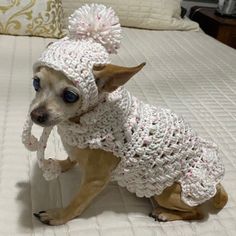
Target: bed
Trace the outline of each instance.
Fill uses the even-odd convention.
[[[123,40],[119,54],[113,57],[113,62],[122,65],[134,65],[144,61],[148,62],[145,68],[127,84],[127,88],[135,95],[144,101],[155,105],[167,107],[182,115],[200,135],[215,142],[219,145],[226,170],[225,177],[223,183],[229,195],[229,201],[225,208],[217,213],[211,212],[205,220],[198,222],[187,222],[181,221],[162,223],[156,222],[148,216],[151,210],[151,205],[148,199],[137,198],[125,189],[120,187],[115,183],[111,183],[81,216],[61,226],[51,227],[42,224],[32,216],[33,212],[45,209],[65,206],[76,192],[79,186],[79,171],[78,167],[60,176],[57,180],[46,182],[37,166],[34,154],[28,152],[21,143],[21,136],[22,128],[30,101],[34,94],[31,83],[32,71],[31,66],[48,43],[53,40],[35,37],[13,36],[1,35],[0,40],[0,86],[0,135],[1,148],[0,153],[0,206],[1,212],[0,219],[0,235],[68,235],[93,236],[134,235],[138,236],[171,235],[235,235],[236,227],[236,123],[236,51],[220,43],[201,32],[159,31],[153,31],[123,28]],[[48,155],[62,159],[66,157],[55,130],[50,141]],[[40,128],[35,129],[36,134],[41,132]]]
[[[123,28],[123,36],[122,45],[118,55],[113,56],[113,63],[130,66],[146,61],[146,67],[132,79],[126,86],[134,95],[146,102],[156,105],[170,108],[177,113],[182,115],[200,135],[215,142],[219,145],[226,170],[223,184],[229,195],[229,200],[225,208],[218,213],[211,211],[207,218],[199,222],[188,222],[180,221],[163,223],[155,221],[147,215],[151,212],[151,205],[148,199],[137,197],[115,183],[110,184],[81,216],[61,226],[53,227],[41,224],[37,219],[33,217],[33,212],[50,208],[55,208],[65,206],[79,188],[80,171],[77,167],[62,175],[56,180],[46,182],[36,164],[35,154],[27,151],[21,143],[21,137],[22,127],[25,120],[29,104],[34,94],[31,83],[32,71],[32,65],[46,46],[52,39],[35,37],[0,35],[0,42],[0,163],[0,235],[48,235],[111,236],[116,236],[195,235],[209,235],[232,236],[236,234],[236,109],[236,51],[231,48],[220,43],[201,32],[155,31],[127,28]],[[56,132],[54,130],[46,155],[62,159],[66,157]],[[40,135],[41,129],[35,128],[34,132]]]

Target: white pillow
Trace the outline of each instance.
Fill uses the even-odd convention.
[[[107,6],[111,6],[119,17],[122,26],[159,30],[199,30],[198,24],[187,19],[183,19],[180,17],[181,9],[181,0],[96,0],[98,1],[90,0],[62,0],[64,10],[65,18],[64,26],[67,27],[67,18],[78,8],[87,3],[99,3],[103,4]]]

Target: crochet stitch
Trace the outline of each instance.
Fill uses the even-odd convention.
[[[217,148],[215,144],[208,142],[198,137],[184,120],[169,110],[145,104],[129,94],[123,87],[105,97],[105,101],[99,104],[94,110],[87,113],[80,118],[80,124],[75,124],[68,121],[59,124],[58,129],[61,139],[69,145],[81,148],[102,149],[106,151],[111,152],[116,156],[122,159],[112,174],[112,179],[118,182],[119,185],[127,188],[130,192],[134,192],[139,197],[149,197],[161,194],[166,187],[170,186],[175,182],[180,182],[182,190],[182,200],[187,204],[191,206],[199,205],[214,196],[216,192],[216,185],[221,181],[224,174],[224,168],[222,162],[219,157]]]
[[[68,36],[49,45],[47,49],[43,52],[41,56],[33,65],[33,71],[36,72],[40,66],[46,66],[58,71],[62,71],[67,77],[69,79],[71,79],[80,92],[80,97],[82,101],[82,106],[76,115],[79,115],[95,105],[103,98],[98,95],[98,91],[92,72],[92,68],[94,64],[105,64],[110,62],[109,57],[110,52],[115,54],[120,45],[121,33],[121,29],[118,18],[112,9],[100,4],[92,4],[90,5],[86,5],[75,11],[69,19],[69,36]],[[44,171],[44,177],[48,180],[56,178],[61,172],[59,164],[56,162],[44,160],[44,149],[46,148],[47,140],[50,134],[52,128],[45,128],[39,141],[31,133],[31,129],[33,124],[28,114],[28,117],[23,130],[22,141],[29,151],[37,151],[37,156],[39,167]]]
[[[75,11],[69,18],[69,29],[70,37],[73,38],[83,40],[81,39],[92,38],[97,42],[101,44],[106,48],[109,53],[116,53],[118,48],[119,48],[121,36],[121,32],[120,27],[119,20],[112,8],[107,8],[103,5],[94,4],[90,5],[86,5]]]
[[[83,7],[75,12],[70,19],[70,35],[50,45],[34,65],[35,72],[43,65],[62,72],[69,78],[80,91],[82,102],[82,109],[76,113],[80,116],[80,123],[76,124],[69,121],[60,122],[57,127],[63,143],[80,148],[102,149],[111,152],[122,159],[112,174],[112,180],[116,180],[119,185],[123,186],[140,197],[148,197],[161,194],[164,189],[176,182],[180,183],[182,190],[182,198],[185,203],[191,206],[199,205],[214,196],[216,192],[216,185],[222,180],[224,173],[224,168],[215,144],[206,141],[197,136],[185,121],[169,110],[145,104],[134,97],[122,87],[109,94],[99,95],[92,71],[93,65],[109,63],[109,53],[116,52],[120,42],[120,26],[113,10],[102,5],[92,4]],[[55,178],[60,174],[61,170],[57,161],[44,160],[44,153],[52,127],[45,127],[39,141],[31,134],[32,122],[28,116],[22,136],[22,141],[30,151],[36,151],[40,168],[44,171],[44,177],[48,180]],[[105,22],[107,27],[104,27]]]

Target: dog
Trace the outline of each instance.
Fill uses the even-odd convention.
[[[102,149],[90,148],[80,148],[70,145],[64,141],[61,135],[62,142],[68,155],[67,159],[62,161],[52,160],[60,163],[62,172],[68,171],[78,163],[82,170],[83,176],[79,191],[66,208],[44,210],[34,214],[42,223],[50,225],[61,225],[76,217],[80,216],[93,200],[107,185],[111,179],[112,173],[117,167],[122,160],[113,153]],[[78,116],[77,111],[81,109],[80,91],[65,74],[46,66],[40,66],[35,73],[33,77],[33,82],[36,92],[36,96],[31,104],[30,115],[33,122],[43,127],[58,125],[62,122],[68,121],[76,125],[80,125],[80,117],[86,115],[86,112],[82,112]],[[149,197],[155,209],[149,215],[160,221],[189,220],[200,220],[204,218],[204,214],[201,210],[201,204],[196,206],[189,206],[182,200],[181,195],[182,189],[180,184],[176,181],[172,185],[165,188],[160,194]],[[133,67],[123,67],[110,64],[98,65],[93,65],[93,73],[99,93],[111,94],[126,83],[129,79],[142,69],[145,63]],[[216,193],[211,199],[214,207],[220,209],[224,207],[228,199],[227,194],[222,185],[218,183],[216,189]],[[87,113],[96,108],[93,106]]]
[[[65,208],[41,211],[33,214],[42,222],[49,225],[61,225],[82,214],[91,202],[106,186],[112,180],[117,181],[119,185],[125,187],[139,197],[145,197],[150,198],[154,208],[150,216],[160,221],[185,220],[200,220],[205,216],[200,208],[203,203],[211,199],[215,208],[222,209],[227,202],[227,194],[220,183],[224,174],[223,163],[219,157],[216,145],[199,137],[195,133],[185,121],[169,110],[146,104],[131,95],[124,87],[125,83],[144,67],[145,63],[132,67],[117,66],[110,63],[110,53],[116,53],[120,45],[121,35],[121,29],[118,18],[112,9],[99,4],[84,5],[74,12],[69,19],[69,35],[49,45],[38,60],[33,64],[33,86],[37,94],[31,104],[28,118],[22,134],[22,141],[30,151],[36,151],[39,163],[47,180],[57,177],[59,173],[67,171],[78,163],[83,173],[82,182],[78,193]],[[63,145],[68,155],[66,160],[44,159],[44,149],[53,126],[57,126]],[[45,128],[39,140],[31,134],[32,122]]]

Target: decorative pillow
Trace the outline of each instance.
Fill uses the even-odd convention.
[[[67,19],[72,13],[76,9],[87,3],[92,3],[94,2],[103,4],[107,6],[111,6],[119,17],[121,25],[124,26],[140,28],[148,29],[163,30],[199,30],[198,24],[190,20],[181,18],[181,0],[95,0],[62,0],[65,15],[65,19],[64,26],[67,27]]]
[[[63,36],[62,30],[62,26],[63,14],[61,0],[0,0],[0,33],[2,34],[23,35],[27,35],[49,37],[54,37],[59,38]]]

